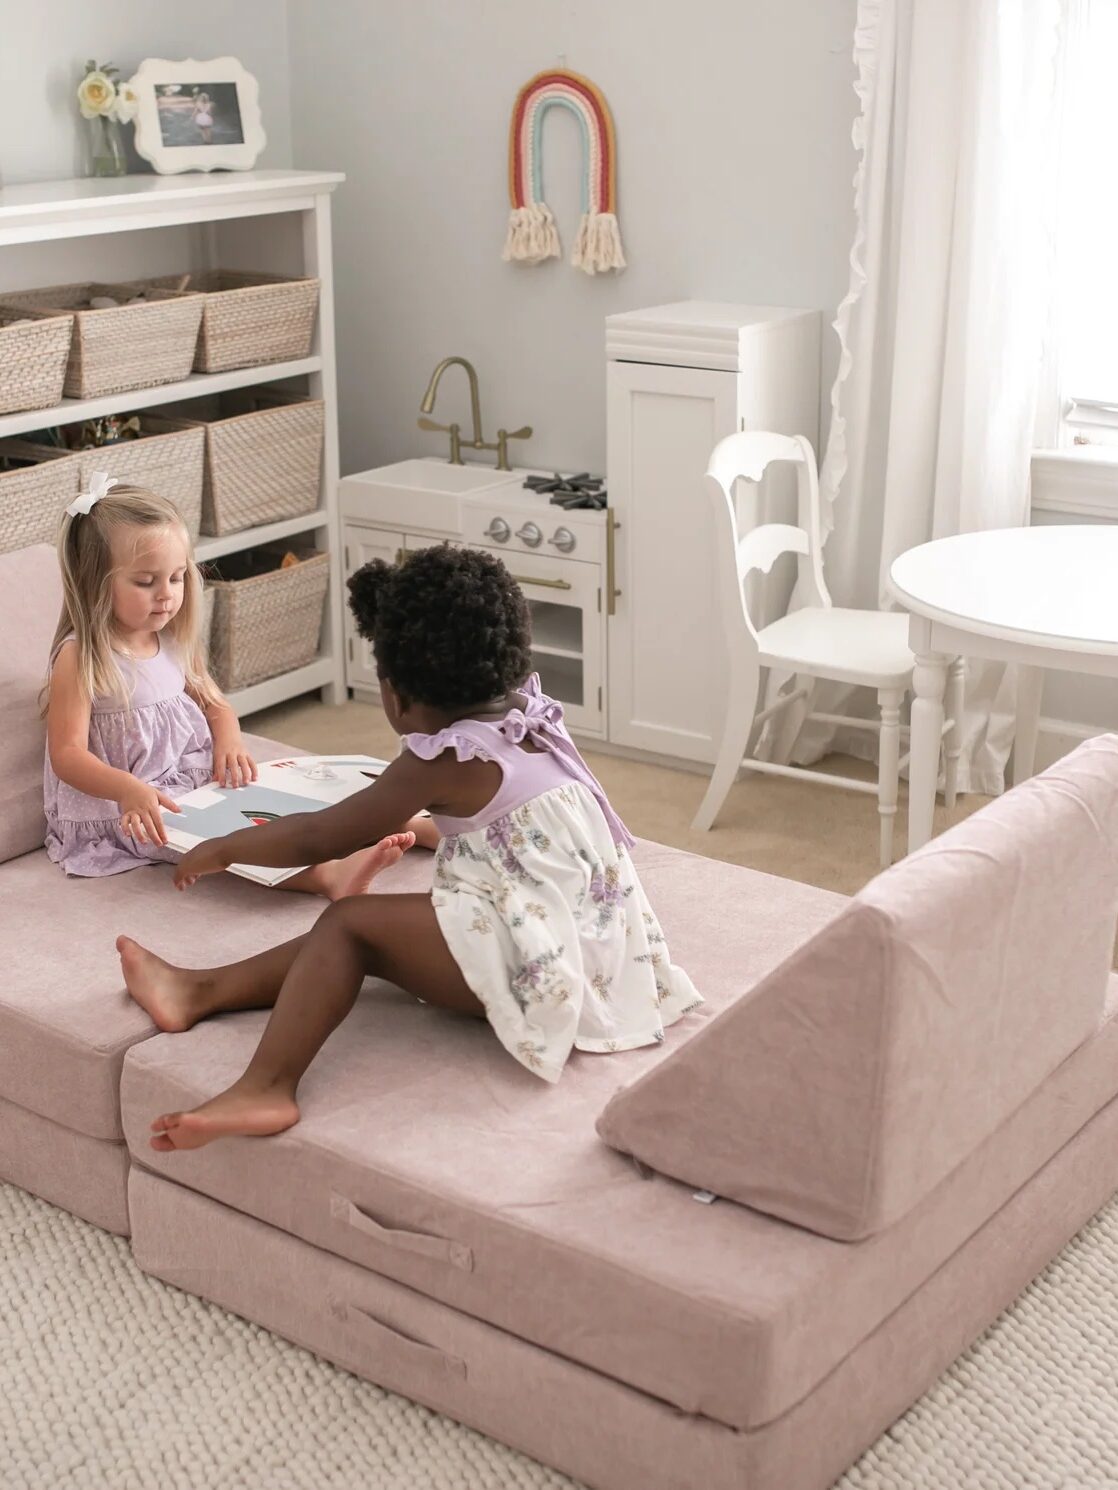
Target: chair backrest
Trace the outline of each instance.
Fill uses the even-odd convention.
[[[749,636],[756,641],[756,627],[750,611],[746,582],[753,571],[769,572],[782,553],[797,554],[799,588],[807,604],[831,605],[822,574],[818,476],[813,448],[806,437],[747,430],[722,439],[711,454],[707,475],[713,501],[717,553],[734,556],[732,562],[721,563],[723,602],[728,621],[740,617]],[[781,462],[795,465],[797,481],[797,525],[765,522],[743,534],[739,532],[734,491],[737,480],[761,481],[768,467]]]

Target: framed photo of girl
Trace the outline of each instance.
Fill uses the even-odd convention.
[[[135,118],[135,149],[161,174],[217,169],[250,170],[267,141],[261,122],[257,81],[234,57],[222,57],[206,61],[146,59],[130,81],[138,102]]]

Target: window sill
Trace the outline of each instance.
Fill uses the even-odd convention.
[[[1081,446],[1068,449],[1048,449],[1034,451],[1031,462],[1031,510],[1083,518],[1118,520],[1118,447]]]

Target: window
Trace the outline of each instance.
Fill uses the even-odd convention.
[[[1058,444],[1118,445],[1118,79],[1118,0],[1072,0],[1070,32],[1067,47],[1056,247],[1057,278],[1053,325],[1054,357],[1049,379],[1058,409]]]

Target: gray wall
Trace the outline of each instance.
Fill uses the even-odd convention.
[[[285,0],[191,0],[181,4],[160,0],[0,0],[0,94],[4,101],[4,123],[0,135],[0,183],[84,176],[83,133],[89,126],[79,116],[75,93],[86,59],[115,63],[126,78],[145,57],[201,58],[234,55],[257,77],[268,144],[260,165],[278,167],[292,165],[287,7]],[[150,169],[133,157],[134,169]]]
[[[707,0],[652,6],[648,0],[255,0],[194,0],[188,5],[133,0],[0,0],[0,70],[7,124],[0,138],[0,182],[83,175],[82,132],[73,93],[86,56],[117,61],[126,75],[144,56],[235,55],[258,77],[269,143],[261,164],[343,169],[349,178],[334,200],[343,471],[443,448],[444,439],[415,429],[418,405],[433,365],[449,352],[466,355],[479,367],[486,434],[530,422],[538,433],[516,454],[532,464],[603,469],[605,439],[603,318],[613,311],[691,297],[819,307],[829,320],[846,285],[851,212],[852,34],[856,0]],[[500,260],[507,216],[506,149],[508,118],[516,90],[530,75],[561,61],[599,83],[613,110],[619,141],[619,214],[630,267],[621,275],[590,278],[561,261],[529,269]],[[568,253],[579,214],[580,146],[574,119],[554,112],[547,117],[544,187]],[[464,379],[453,369],[440,391],[437,419],[468,418]],[[836,356],[828,332],[824,368],[824,404]],[[39,276],[71,277],[68,266],[52,261]],[[13,263],[5,276],[35,277],[35,266]]]
[[[414,454],[442,452],[446,438],[415,429],[418,406],[432,368],[444,354],[462,353],[479,368],[486,436],[530,422],[538,433],[515,456],[528,464],[603,470],[605,450],[603,318],[609,313],[688,297],[821,308],[829,321],[845,289],[852,224],[852,40],[856,0],[693,0],[690,4],[624,0],[288,0],[296,165],[342,169],[350,178],[335,196],[342,469],[348,472]],[[599,84],[612,107],[619,140],[619,214],[629,267],[621,276],[588,277],[564,261],[528,268],[500,260],[507,216],[505,135],[517,87],[560,59]],[[579,214],[579,142],[574,119],[552,111],[546,125],[545,192],[568,253]],[[469,419],[464,380],[454,368],[444,382],[434,417]],[[823,385],[828,389],[836,357],[828,332]]]

